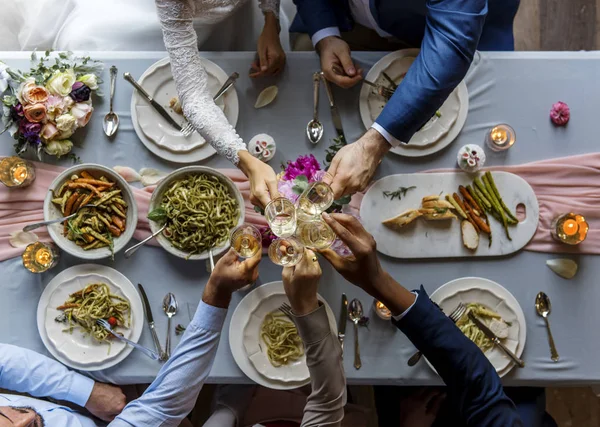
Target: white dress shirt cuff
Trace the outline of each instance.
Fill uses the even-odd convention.
[[[332,36],[340,37],[341,35],[340,31],[339,31],[338,27],[329,27],[320,30],[313,34],[312,39],[312,43],[315,48],[317,44],[317,43],[321,40],[327,37]]]
[[[227,309],[212,306],[202,301],[200,301],[193,319],[189,325],[206,331],[221,332],[221,330],[227,315]]]
[[[396,147],[403,143],[403,142],[397,139],[392,135],[385,129],[376,122],[372,124],[371,128],[375,129],[378,132],[389,142],[392,147]]]
[[[64,400],[66,400],[82,407],[84,407],[88,401],[94,387],[95,381],[89,378],[75,372],[71,372],[72,376],[72,380],[69,389],[68,393]]]
[[[399,321],[409,312],[417,301],[419,294],[418,292],[413,292],[416,296],[415,300],[412,305],[405,310],[405,311],[400,314],[396,316],[393,316],[394,320]]]

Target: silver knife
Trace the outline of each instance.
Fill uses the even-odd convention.
[[[481,321],[471,312],[469,312],[468,316],[475,324],[492,342],[503,350],[519,367],[523,368],[525,365],[524,361],[516,356],[512,351],[508,349],[492,331]]]
[[[333,123],[336,130],[337,134],[345,140],[341,119],[338,109],[334,102],[333,95],[330,83],[325,77],[323,72],[321,72],[321,77],[324,83],[326,90],[327,96],[329,101],[332,118]]]
[[[239,73],[235,72],[230,75],[226,81],[215,95],[213,98],[213,101],[217,101],[228,89],[232,87],[239,76]]]
[[[151,97],[137,81],[133,78],[129,72],[124,72],[124,79],[131,83],[138,92],[151,104],[153,108],[173,126],[176,130],[181,131],[182,129],[180,125],[174,120],[162,106]]]
[[[142,285],[138,283],[138,287],[141,295],[144,307],[144,311],[146,316],[153,340],[157,351],[160,357],[159,361],[164,361],[167,359],[165,354],[162,350],[156,331],[152,313],[148,298],[144,289]]]
[[[338,338],[340,342],[343,353],[343,346],[345,335],[346,325],[348,317],[348,301],[346,296],[343,292],[342,297],[342,301],[340,314],[340,318],[338,326]]]

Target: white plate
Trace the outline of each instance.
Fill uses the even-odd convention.
[[[192,163],[208,158],[216,152],[211,145],[206,143],[199,133],[193,132],[187,139],[176,130],[161,116],[149,104],[138,92],[134,90],[131,103],[132,122],[137,135],[147,148],[156,155],[166,160],[178,163]],[[186,121],[184,117],[172,111],[169,105],[170,100],[177,95],[175,83],[172,77],[169,58],[163,58],[148,68],[138,81],[154,99],[178,122],[182,124]],[[239,112],[239,103],[235,87],[232,87],[216,102],[223,110],[230,124],[235,127],[237,123]],[[229,76],[217,65],[211,61],[201,57],[202,63],[209,77],[209,91],[214,95]]]
[[[62,312],[55,309],[67,299],[69,294],[75,292],[92,283],[104,282],[110,286],[113,293],[127,298],[131,305],[131,324],[129,329],[118,328],[126,337],[135,342],[139,340],[143,327],[143,309],[140,297],[133,285],[127,278],[117,271],[111,268],[99,265],[84,264],[75,266],[61,272],[46,286],[39,300],[37,314],[37,324],[41,339],[48,350],[54,357],[62,363],[72,368],[87,371],[93,371],[105,369],[117,364],[127,357],[133,348],[118,341],[113,341],[108,353],[108,345],[95,342],[89,335],[85,336],[79,329],[74,329],[72,334],[61,331],[66,328],[66,324],[53,321]]]
[[[408,144],[403,144],[391,150],[391,152],[408,157],[422,157],[440,151],[448,145],[457,137],[465,123],[468,111],[468,95],[466,84],[462,81],[438,110],[442,113],[440,118],[435,116],[425,124],[423,128],[414,134]],[[385,71],[394,81],[399,82],[419,53],[419,49],[404,49],[387,55],[380,60],[372,67],[365,79],[378,83],[386,83],[381,73]],[[364,127],[369,129],[385,105],[385,100],[375,93],[372,87],[363,84],[360,94],[359,108]]]
[[[499,313],[505,321],[510,322],[509,337],[502,342],[520,358],[522,355],[526,340],[526,322],[522,308],[514,296],[505,288],[499,284],[488,279],[475,277],[466,277],[453,280],[440,287],[430,296],[431,300],[438,304],[446,314],[450,314],[460,302],[467,303],[480,303]],[[493,348],[484,353],[495,368],[500,378],[505,375],[514,367],[514,362],[495,345]],[[435,370],[431,364],[427,361],[430,367]]]
[[[271,379],[262,375],[255,367],[248,357],[244,344],[244,336],[247,324],[250,320],[251,313],[255,311],[261,305],[267,300],[271,300],[272,295],[282,295],[281,302],[286,302],[285,292],[281,281],[277,281],[265,284],[255,289],[247,295],[240,302],[232,316],[229,333],[230,348],[235,361],[239,368],[252,380],[258,384],[272,389],[283,390],[288,390],[295,389],[309,383],[311,379],[307,376],[304,381],[296,381],[288,380],[284,381]],[[337,328],[334,315],[326,301],[318,294],[319,299],[325,306],[332,332],[337,335]],[[286,371],[287,367],[275,368]],[[257,332],[256,341],[261,340]],[[288,379],[286,374],[280,374]]]

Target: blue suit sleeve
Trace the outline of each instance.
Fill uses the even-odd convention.
[[[334,9],[329,0],[294,0],[299,14],[303,23],[306,27],[307,31],[311,37],[320,30],[327,28],[339,26]]]
[[[427,7],[426,28],[420,52],[393,96],[375,122],[400,141],[408,142],[413,135],[425,122],[429,120],[467,73],[477,47],[487,12],[487,0],[428,0]]]
[[[392,322],[401,330],[432,364],[448,387],[448,395],[453,407],[457,408],[460,418],[469,426],[504,427],[523,425],[514,404],[505,394],[500,380],[494,368],[479,348],[466,337],[462,333],[446,315],[431,302],[423,287],[421,287],[417,300],[411,309],[401,320]]]

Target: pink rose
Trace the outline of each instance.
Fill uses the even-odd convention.
[[[59,132],[59,131],[54,124],[50,123],[46,123],[43,128],[42,131],[42,137],[47,141],[51,140],[60,133]]]
[[[26,105],[23,109],[25,118],[29,121],[36,123],[40,122],[44,120],[46,116],[46,108],[44,104],[34,104],[32,105]]]
[[[85,103],[75,103],[71,109],[71,114],[77,119],[77,123],[78,127],[82,127],[86,126],[90,119],[93,111],[93,107],[89,104]]]

